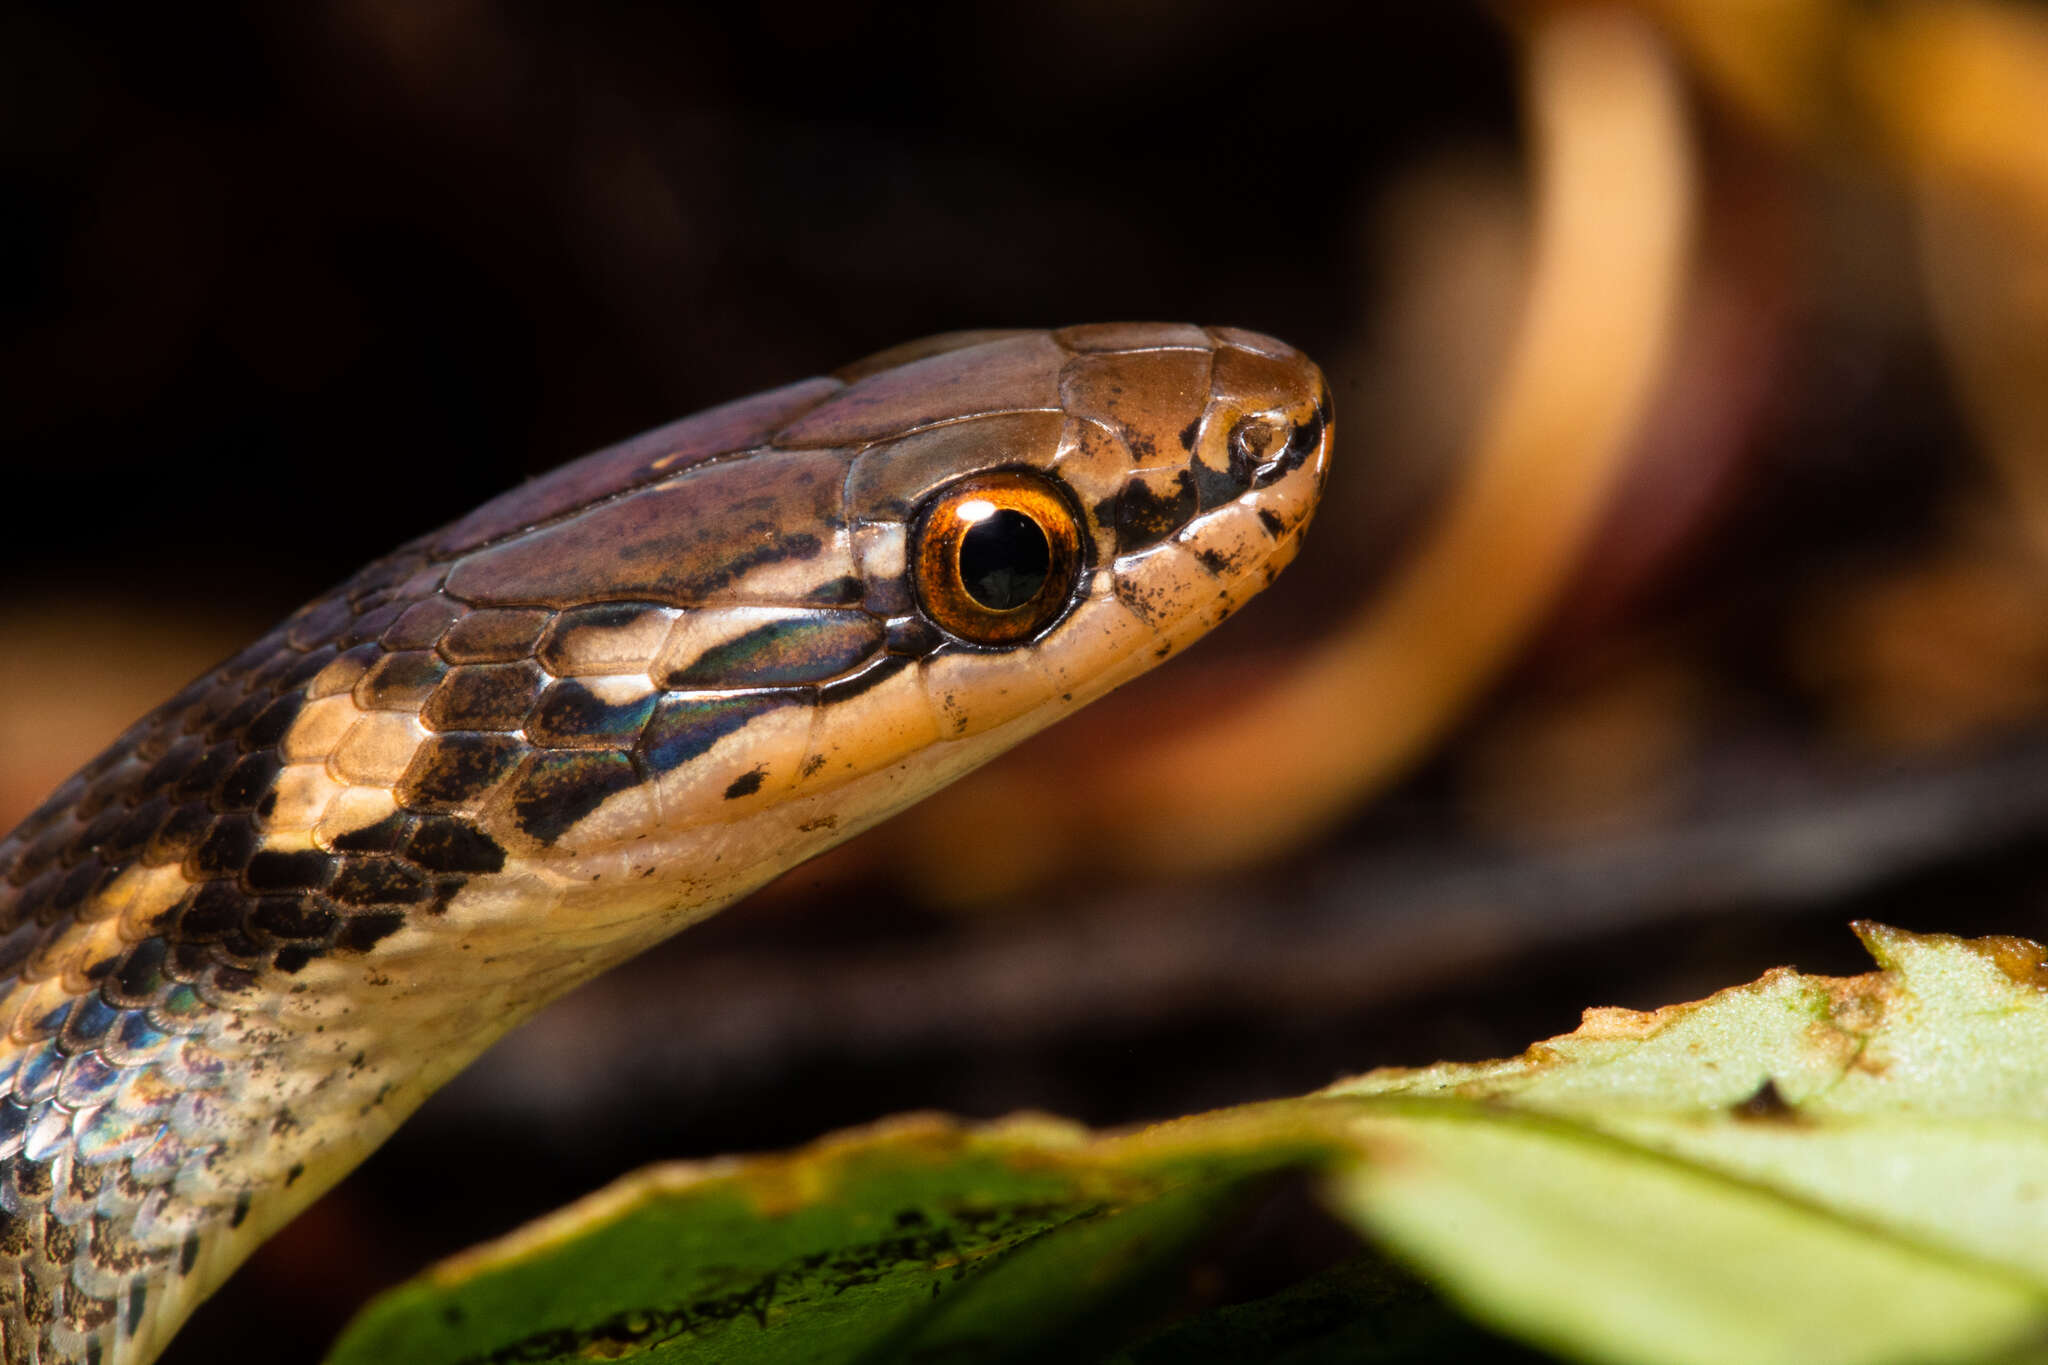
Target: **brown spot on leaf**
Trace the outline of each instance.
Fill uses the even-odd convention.
[[[1997,935],[1972,940],[1970,944],[2017,984],[2048,991],[2048,949],[2041,944],[2017,936]]]
[[[1767,1077],[1749,1097],[1730,1106],[1729,1112],[1738,1119],[1747,1121],[1794,1122],[1800,1118],[1797,1108],[1783,1096],[1772,1078]]]

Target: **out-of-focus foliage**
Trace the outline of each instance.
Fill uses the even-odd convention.
[[[935,1118],[909,1118],[780,1156],[652,1168],[397,1290],[369,1308],[329,1357],[331,1365],[636,1358],[672,1362],[1103,1359],[1174,1303],[1175,1272],[1253,1202],[1262,1182],[1287,1169],[1313,1171],[1331,1210],[1426,1273],[1435,1289],[1491,1326],[1574,1359],[1652,1365],[1953,1360],[1986,1357],[2048,1329],[2048,953],[2024,939],[1960,941],[1865,925],[1862,936],[1883,970],[1847,980],[1777,972],[1699,1003],[1655,1011],[1590,1010],[1580,1029],[1504,1062],[1370,1073],[1306,1098],[1215,1112],[1125,1135],[1094,1136],[1060,1121],[1027,1117],[975,1130]],[[1259,1359],[1387,1358],[1415,1345],[1417,1302],[1394,1278],[1352,1271],[1280,1291],[1273,1306],[1178,1322],[1119,1360],[1204,1359],[1233,1338]]]

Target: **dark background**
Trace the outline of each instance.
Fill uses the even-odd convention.
[[[8,10],[0,34],[7,117],[6,438],[15,508],[39,511],[0,551],[8,582],[83,582],[283,609],[350,570],[366,553],[457,515],[508,480],[691,410],[937,330],[1113,317],[1222,318],[1326,347],[1353,325],[1359,290],[1356,239],[1375,179],[1447,137],[1512,138],[1513,94],[1502,35],[1478,12],[1430,4],[1293,6],[1252,15],[1221,5],[1039,8],[1029,19],[971,6],[418,6],[393,1],[182,13],[150,8]]]
[[[0,6],[1,466],[7,476],[0,581],[20,648],[59,617],[194,624],[199,650],[228,647],[371,557],[528,474],[682,413],[942,329],[1171,317],[1269,330],[1326,360],[1341,421],[1333,499],[1370,509],[1386,461],[1373,338],[1392,295],[1377,246],[1394,189],[1434,165],[1480,164],[1512,191],[1522,176],[1514,31],[1484,6],[1441,3],[924,5],[566,6],[382,1],[227,8]],[[1891,568],[1939,539],[1949,497],[1983,485],[1915,309],[1871,321],[1852,272],[1823,268],[1848,218],[1882,255],[1899,208],[1869,175],[1817,175],[1698,87],[1693,95],[1714,183],[1808,211],[1800,231],[1764,237],[1784,356],[1719,453],[1747,472],[1681,558],[1626,592],[1628,607],[1538,647],[1440,754],[1378,805],[1268,866],[1208,885],[1059,885],[965,922],[886,864],[795,878],[571,1001],[432,1103],[384,1153],[264,1252],[201,1314],[167,1359],[310,1358],[366,1293],[649,1160],[778,1146],[911,1107],[991,1115],[1027,1105],[1114,1124],[1306,1089],[1373,1064],[1501,1054],[1572,1026],[1585,1004],[1666,1004],[1779,964],[1860,971],[1845,920],[1871,913],[1918,928],[2026,926],[2034,914],[2043,783],[2030,720],[1932,752],[1834,744],[1827,694],[1792,667],[1796,588]],[[1506,737],[1650,654],[1709,682],[1716,724],[1667,819],[1522,839],[1474,813],[1488,789],[1544,790],[1540,772],[1481,778]],[[1317,552],[1208,650],[1283,643],[1346,603],[1346,564],[1395,556],[1415,527],[1324,515]],[[109,629],[70,646],[78,673],[142,674],[144,646]],[[1298,1208],[1282,1244],[1313,1261],[1333,1245]],[[79,758],[130,718],[113,713]],[[843,986],[848,1013],[815,1004]]]

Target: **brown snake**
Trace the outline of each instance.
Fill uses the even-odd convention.
[[[132,726],[0,844],[0,1259],[0,1356],[7,1362],[145,1363],[254,1246],[361,1160],[434,1089],[544,1002],[928,793],[1181,648],[1262,589],[1295,553],[1324,481],[1330,438],[1329,396],[1318,369],[1283,343],[1230,328],[1122,324],[940,337],[690,417],[565,466],[378,560]]]

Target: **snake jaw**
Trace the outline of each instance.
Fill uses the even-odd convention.
[[[0,1299],[7,1359],[145,1362],[251,1248],[379,1143],[421,1100],[503,1031],[561,992],[923,796],[1183,647],[1264,587],[1297,550],[1328,467],[1329,398],[1316,367],[1281,342],[1228,328],[1116,324],[935,339],[674,423],[536,479],[368,567],[137,724],[0,845],[0,1240],[18,1294]],[[1076,518],[1044,623],[978,641],[934,617],[919,581],[921,510],[947,484],[993,471],[1048,494],[1029,505]]]

